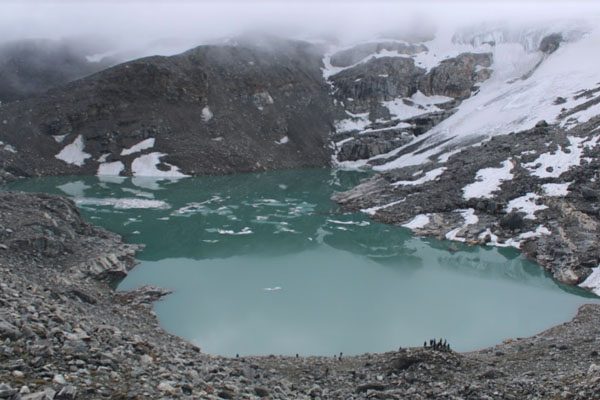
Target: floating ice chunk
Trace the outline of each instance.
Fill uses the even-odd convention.
[[[117,209],[166,209],[170,208],[170,205],[164,201],[160,200],[154,200],[134,198],[89,198],[83,197],[81,198],[76,198],[75,203],[79,205],[104,206],[111,206]]]
[[[64,147],[55,157],[56,158],[61,160],[66,163],[78,166],[82,166],[85,162],[85,160],[91,157],[91,155],[83,151],[85,146],[83,136],[79,135],[72,143]]]
[[[509,212],[516,210],[522,212],[526,214],[524,218],[533,220],[536,219],[535,212],[549,208],[545,205],[540,205],[536,204],[536,200],[540,199],[540,196],[534,193],[527,193],[526,195],[513,199],[507,204],[506,211]]]
[[[566,183],[550,183],[542,185],[542,189],[545,195],[549,196],[562,197],[566,196],[569,193],[568,188],[572,182],[568,182]]]
[[[97,175],[100,176],[119,176],[124,169],[125,168],[124,164],[120,161],[114,161],[116,162],[105,163],[101,163],[98,168]]]
[[[498,190],[503,181],[511,180],[514,176],[511,172],[514,166],[511,160],[505,160],[500,168],[485,168],[478,171],[475,178],[475,182],[468,185],[463,188],[463,196],[466,200],[474,198],[488,198],[492,197],[492,193]]]
[[[274,142],[277,144],[285,144],[289,142],[289,140],[288,136],[285,136],[280,139],[281,140]]]
[[[123,156],[133,154],[154,147],[155,143],[155,139],[154,138],[150,138],[142,141],[138,143],[127,149],[123,149],[121,152],[122,157]]]
[[[429,171],[422,177],[416,180],[412,181],[397,181],[392,183],[393,186],[410,186],[423,184],[423,183],[434,180],[443,174],[447,167],[440,167]]]
[[[253,233],[253,231],[248,227],[244,227],[242,230],[237,232],[232,230],[217,229],[217,232],[222,235],[248,235]]]
[[[360,222],[354,221],[342,221],[330,219],[327,220],[327,221],[335,224],[344,225],[348,225],[367,226],[371,224],[367,221],[358,221]]]
[[[265,291],[269,291],[267,292],[273,291],[277,291],[282,290],[282,287],[278,286],[274,286],[276,287],[269,287],[262,289]]]
[[[82,181],[77,181],[73,182],[69,182],[56,187],[68,195],[74,197],[85,197],[84,191],[92,187],[87,185]]]
[[[425,227],[430,221],[430,217],[426,214],[420,214],[416,216],[413,219],[407,223],[403,224],[402,226],[412,230],[417,229],[419,229]]]
[[[205,106],[202,110],[202,115],[201,117],[204,122],[208,122],[209,121],[213,118],[213,114],[209,107],[210,106]]]

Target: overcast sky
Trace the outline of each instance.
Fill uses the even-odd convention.
[[[546,20],[554,18],[586,17],[592,14],[600,15],[600,1],[487,1],[483,0],[473,1],[337,1],[182,1],[152,0],[148,1],[122,0],[89,1],[85,0],[0,0],[0,41],[30,38],[102,37],[112,41],[112,46],[127,48],[148,46],[159,39],[166,45],[176,46],[180,42],[196,44],[250,30],[258,30],[296,36],[336,35],[345,40],[361,39],[383,31],[435,23],[476,23],[480,21],[494,19],[529,20]]]

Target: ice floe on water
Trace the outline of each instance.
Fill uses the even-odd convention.
[[[80,197],[73,199],[77,205],[88,206],[109,206],[118,209],[169,209],[171,206],[166,202],[161,200],[157,200],[133,198],[102,198]]]
[[[485,168],[478,171],[475,178],[475,182],[464,187],[463,189],[463,197],[467,200],[474,198],[490,198],[494,192],[500,189],[502,182],[510,180],[514,177],[511,172],[514,166],[510,159],[504,161],[501,167],[497,168]]]
[[[88,185],[81,181],[73,181],[75,182],[70,182],[57,186],[57,188],[66,194],[73,197],[84,197],[86,190],[92,187]]]
[[[282,287],[278,286],[274,286],[276,287],[267,287],[262,289],[265,291],[270,292],[274,291],[278,291],[282,290]]]
[[[206,230],[209,232],[216,232],[221,235],[248,235],[253,234],[253,232],[249,227],[245,227],[238,231],[231,230],[225,229],[212,229],[210,228]]]
[[[344,221],[329,219],[327,219],[327,221],[334,224],[343,225],[350,225],[363,226],[367,226],[371,224],[367,221]]]
[[[84,165],[86,159],[91,158],[90,154],[84,152],[85,145],[83,135],[78,135],[74,141],[70,144],[65,146],[59,153],[55,155],[55,158],[62,160],[66,163],[78,166]]]

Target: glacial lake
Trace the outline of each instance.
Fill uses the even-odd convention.
[[[173,181],[144,178],[55,177],[23,180],[3,189],[46,192],[67,195],[74,199],[88,220],[122,235],[126,241],[147,245],[138,256],[140,263],[117,288],[122,291],[149,284],[172,289],[173,293],[154,305],[160,322],[169,331],[197,343],[205,352],[223,355],[275,354],[328,355],[386,351],[408,346],[420,346],[427,339],[445,337],[455,350],[468,351],[492,345],[508,338],[531,335],[572,318],[581,304],[598,301],[596,297],[582,290],[556,283],[534,263],[524,259],[516,249],[465,246],[461,244],[413,236],[408,229],[376,223],[362,213],[344,213],[330,199],[333,192],[350,188],[367,175],[358,172],[312,169],[214,177],[189,178]]]

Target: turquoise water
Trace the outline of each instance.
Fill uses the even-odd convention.
[[[225,355],[278,354],[327,355],[386,351],[402,346],[417,346],[432,337],[445,337],[457,350],[472,350],[497,343],[505,338],[530,335],[571,318],[580,304],[598,300],[586,292],[557,284],[535,264],[522,258],[515,249],[451,245],[459,251],[448,252],[449,242],[413,237],[407,229],[375,223],[360,213],[343,213],[329,199],[333,192],[350,188],[366,176],[357,172],[312,169],[215,177],[189,178],[177,181],[84,177],[30,179],[11,185],[10,189],[66,194],[73,198],[90,221],[123,235],[126,241],[146,244],[139,256],[140,263],[118,287],[125,290],[148,284],[169,288],[175,292],[154,306],[163,327],[198,344],[206,352]]]

